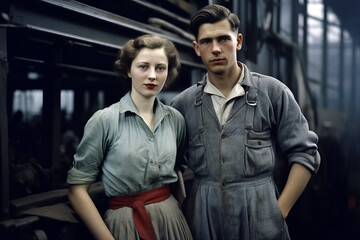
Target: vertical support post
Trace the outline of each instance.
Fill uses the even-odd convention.
[[[7,47],[7,29],[0,26],[0,154],[1,158],[0,160],[1,164],[0,173],[0,186],[1,196],[0,201],[1,207],[0,220],[7,218],[9,214],[9,166],[8,133],[8,127],[7,104],[7,82],[8,70]]]
[[[238,18],[239,17],[240,21],[239,34],[240,32],[243,36],[243,46],[246,46],[246,35],[246,20],[247,14],[246,7],[247,1],[242,0],[240,1],[233,1],[233,13],[237,14]],[[238,52],[238,60],[244,62],[245,62],[245,56],[246,52],[244,47],[239,51]]]
[[[293,0],[292,3],[292,11],[291,28],[291,34],[292,40],[294,43],[298,43],[299,34],[298,33],[299,26],[298,22],[299,16],[299,4],[298,0]]]
[[[45,81],[50,81],[45,84],[43,95],[43,112],[44,134],[44,144],[48,150],[44,159],[43,166],[47,168],[50,168],[52,164],[59,160],[60,156],[60,148],[59,150],[60,142],[60,135],[61,127],[60,129],[61,119],[60,100],[61,82],[59,78],[54,73],[50,73]],[[54,68],[49,68],[54,71]]]
[[[304,0],[303,11],[303,45],[302,50],[304,65],[304,70],[306,78],[308,77],[307,67],[308,61],[308,52],[307,54],[308,48],[307,38],[308,36],[308,26],[307,19],[308,21],[307,6],[307,0]]]
[[[344,99],[344,46],[345,48],[344,39],[344,30],[342,26],[341,25],[340,42],[339,65],[339,94],[338,109],[343,112],[345,108]]]
[[[328,86],[327,76],[328,70],[327,64],[328,58],[328,48],[327,35],[328,31],[327,29],[328,25],[327,20],[327,5],[325,1],[324,3],[324,10],[323,15],[324,13],[323,24],[323,45],[322,64],[322,79],[321,90],[322,102],[322,106],[323,108],[327,108],[328,96],[327,92]]]
[[[357,51],[356,50],[356,43],[353,39],[352,59],[351,74],[352,83],[351,84],[351,88],[350,107],[350,111],[356,111],[357,107],[356,100],[356,80],[357,82],[356,75],[357,64],[356,59],[357,61],[356,55]]]
[[[49,64],[51,65],[48,71],[44,89],[43,98],[43,118],[45,139],[44,144],[48,144],[47,148],[51,150],[49,151],[45,157],[46,161],[44,163],[47,168],[51,167],[54,164],[60,159],[61,118],[61,78],[59,73],[55,65],[56,63],[61,62],[62,58],[63,47],[61,42],[57,42],[54,47],[55,55],[54,53],[54,58]]]

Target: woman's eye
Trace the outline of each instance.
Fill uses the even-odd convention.
[[[147,69],[147,66],[145,65],[139,65],[139,68],[145,70]]]
[[[166,67],[164,66],[159,66],[158,68],[157,66],[157,71],[165,71],[166,69]]]

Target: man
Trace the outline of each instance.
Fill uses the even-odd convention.
[[[236,52],[242,48],[242,36],[238,31],[240,22],[237,16],[221,5],[210,5],[199,10],[191,20],[190,28],[196,39],[193,43],[194,50],[201,58],[207,70],[206,76],[198,83],[184,91],[174,98],[172,105],[182,113],[186,120],[188,135],[188,147],[187,164],[194,172],[193,186],[184,206],[184,210],[195,239],[290,239],[285,220],[290,210],[305,188],[312,174],[319,169],[320,160],[317,149],[318,138],[315,133],[310,131],[307,122],[289,89],[282,83],[274,78],[249,71],[246,65],[236,60]],[[287,182],[279,197],[273,177],[275,165],[279,160],[276,155],[276,149],[280,149],[291,167]]]

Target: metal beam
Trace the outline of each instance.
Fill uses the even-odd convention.
[[[46,30],[55,33],[61,33],[83,39],[92,39],[92,41],[101,42],[111,46],[122,46],[130,39],[143,34],[153,34],[161,36],[170,40],[175,44],[179,51],[181,58],[189,62],[200,62],[193,50],[191,41],[183,38],[174,33],[146,24],[135,21],[82,3],[74,1],[54,0],[40,0],[38,1],[16,1],[11,3],[9,8],[11,19],[11,23],[35,29]],[[130,3],[125,0],[124,6]]]

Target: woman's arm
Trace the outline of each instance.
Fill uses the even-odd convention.
[[[181,170],[176,170],[176,172],[178,177],[178,181],[171,184],[170,185],[171,192],[172,194],[179,203],[180,205],[181,206],[186,197],[186,192],[183,177]]]
[[[284,219],[288,218],[287,217],[289,212],[295,203],[302,193],[305,188],[311,177],[311,173],[308,169],[301,165],[296,163],[295,162],[291,168],[291,169],[285,186],[278,200],[278,204]]]
[[[109,230],[105,224],[100,214],[88,193],[88,190],[91,184],[82,184],[78,185],[70,185],[68,196],[71,204],[74,209],[80,217],[96,239],[102,239],[100,240],[110,239],[114,240],[114,238]]]

